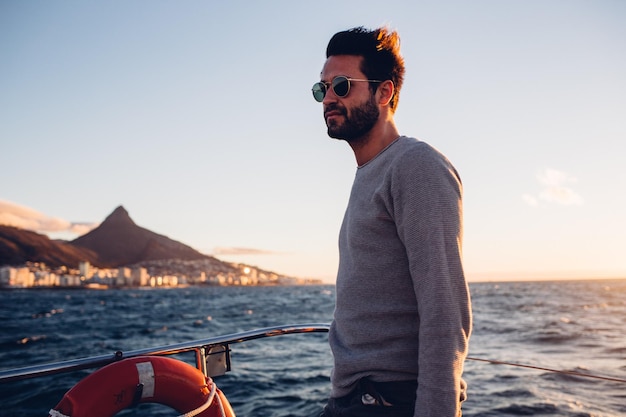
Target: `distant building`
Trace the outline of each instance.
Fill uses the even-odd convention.
[[[132,285],[132,272],[130,268],[124,267],[120,267],[118,270],[116,284],[117,285],[119,286]]]
[[[81,275],[86,279],[90,279],[93,275],[93,271],[90,262],[86,261],[83,261],[79,263],[79,270]]]
[[[59,277],[59,282],[60,286],[76,287],[81,285],[82,284],[81,277],[77,275],[64,274]]]
[[[47,271],[34,271],[35,279],[34,285],[36,286],[51,287],[60,286],[59,276],[53,272]]]
[[[0,282],[3,286],[14,287],[30,287],[34,286],[35,278],[35,274],[30,271],[27,267],[16,268],[12,267],[4,267],[0,269]]]
[[[142,267],[136,267],[138,268],[133,268],[131,273],[129,285],[134,286],[146,286],[150,284],[150,277],[148,273],[146,268]]]

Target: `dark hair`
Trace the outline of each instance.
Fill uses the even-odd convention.
[[[337,33],[329,41],[326,52],[326,58],[335,55],[355,55],[364,57],[361,69],[368,79],[385,81],[390,80],[394,83],[395,91],[390,104],[393,111],[396,109],[405,71],[404,60],[400,54],[400,39],[398,33],[383,27],[373,30],[369,30],[363,27],[358,27]],[[379,83],[371,83],[370,86],[374,92]]]

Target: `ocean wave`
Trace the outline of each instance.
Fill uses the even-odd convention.
[[[165,345],[282,324],[331,322],[334,305],[334,286],[314,287],[212,287],[161,291],[121,290],[99,291],[0,291],[0,317],[3,321],[0,349],[0,368],[4,369]],[[470,356],[493,360],[626,378],[626,303],[618,298],[626,295],[626,284],[621,286],[611,283],[612,291],[605,290],[606,283],[583,282],[561,283],[528,283],[470,284],[473,299],[475,326],[470,342]],[[305,334],[257,340],[231,346],[233,371],[214,380],[226,394],[238,415],[249,417],[309,417],[318,414],[329,395],[332,360],[326,334]],[[626,414],[626,385],[615,382],[587,380],[583,377],[515,366],[467,361],[464,377],[468,384],[469,396],[463,407],[463,417],[540,415],[546,417],[611,417]],[[5,415],[45,415],[88,370],[5,384],[0,389],[0,400]],[[122,412],[120,416],[138,415],[171,416],[174,412],[161,405],[142,404],[135,409]],[[182,360],[193,362],[193,356],[179,355]],[[613,294],[617,286],[622,293]]]

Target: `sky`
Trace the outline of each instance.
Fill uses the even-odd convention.
[[[229,262],[241,262],[288,275],[334,281],[338,262],[337,237],[357,165],[348,144],[327,137],[321,105],[313,100],[310,88],[319,79],[328,40],[336,32],[358,26],[373,28],[385,25],[399,32],[407,70],[395,121],[401,133],[426,141],[444,153],[459,170],[464,185],[464,263],[468,281],[493,280],[626,277],[626,24],[626,2],[601,0],[349,1],[123,1],[101,2],[1,0],[0,5],[0,222],[44,233],[55,238],[72,239],[91,229],[122,204],[136,224]]]

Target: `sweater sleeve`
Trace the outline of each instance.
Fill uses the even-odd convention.
[[[394,213],[398,235],[406,248],[410,271],[418,306],[419,321],[418,382],[415,411],[415,417],[455,417],[460,415],[460,399],[464,394],[464,383],[461,378],[465,358],[467,354],[472,319],[469,292],[462,266],[462,185],[457,173],[445,157],[426,145],[412,149],[401,156],[393,177]]]

